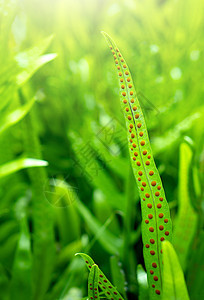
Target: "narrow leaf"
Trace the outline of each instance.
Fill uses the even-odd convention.
[[[47,166],[48,164],[46,161],[37,159],[29,158],[19,158],[21,159],[14,160],[8,163],[4,164],[0,166],[0,178],[4,177],[18,171],[22,169],[33,167],[38,167]]]
[[[174,249],[171,243],[167,241],[163,244],[163,261],[164,265],[163,270],[163,300],[189,300],[188,292],[186,286],[184,276],[178,258]]]
[[[2,134],[5,130],[18,122],[29,112],[33,105],[35,101],[34,97],[33,99],[24,105],[23,105],[19,108],[9,113],[4,117],[0,120],[0,134]]]
[[[178,215],[175,224],[173,244],[177,253],[181,265],[184,271],[186,268],[187,259],[189,252],[189,248],[191,244],[196,231],[197,225],[198,217],[191,204],[191,201],[189,193],[189,171],[191,166],[192,158],[192,151],[186,143],[182,143],[180,147],[180,153],[179,176],[179,187],[178,202],[179,206]]]
[[[88,279],[88,294],[89,300],[92,299],[98,299],[100,300],[99,295],[98,287],[99,283],[99,270],[98,266],[94,264],[91,269]]]
[[[139,300],[149,300],[149,291],[147,279],[147,274],[144,270],[142,266],[143,265],[138,265],[137,270],[137,276],[139,288]]]
[[[159,173],[154,162],[152,150],[150,144],[147,130],[141,107],[137,98],[131,75],[128,67],[121,53],[112,39],[104,31],[103,34],[112,52],[114,58],[120,85],[121,106],[123,111],[126,122],[129,149],[132,166],[135,177],[138,187],[141,200],[142,216],[142,237],[144,246],[143,249],[145,264],[147,271],[148,280],[150,289],[151,299],[157,299],[161,293],[162,281],[162,256],[161,252],[162,248],[162,241],[166,239],[171,241],[172,228],[169,210]]]

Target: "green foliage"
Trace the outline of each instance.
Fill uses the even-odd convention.
[[[10,296],[12,300],[14,298],[19,299],[32,299],[31,291],[32,289],[31,271],[32,261],[31,247],[30,240],[30,236],[28,230],[28,228],[26,223],[25,216],[21,221],[21,233],[19,238],[18,245],[16,251],[13,267],[13,272],[12,270],[13,275],[10,288]]]
[[[148,298],[147,276],[153,277],[145,269],[142,238],[145,216],[140,208],[140,192],[137,187],[129,157],[126,128],[122,111],[118,103],[118,87],[114,69],[110,67],[111,61],[100,33],[102,29],[111,34],[124,50],[132,71],[133,80],[137,88],[137,97],[145,118],[155,161],[163,183],[175,234],[172,238],[180,261],[184,262],[186,283],[190,299],[203,299],[203,152],[204,110],[203,99],[204,91],[203,84],[203,16],[204,2],[200,0],[165,1],[161,0],[121,0],[53,1],[28,0],[0,0],[0,299],[5,300],[26,298],[48,300],[64,299],[75,300],[88,299],[86,266],[82,259],[73,255],[77,252],[89,253],[112,282],[124,299]],[[187,198],[191,211],[196,217],[196,226],[186,227],[192,215],[187,213],[185,221],[182,216],[184,212],[183,205]],[[182,237],[179,245],[177,223],[182,220]],[[190,144],[190,153],[186,147],[180,146],[183,142]],[[100,291],[100,299],[107,299]],[[181,184],[184,197],[180,197]]]
[[[183,273],[178,258],[174,249],[171,243],[167,241],[166,240],[163,244],[163,259],[164,263],[163,274],[163,298],[161,299],[174,300],[172,299],[177,300],[181,299],[185,300],[189,300],[189,298]]]
[[[143,250],[145,262],[152,299],[156,298],[161,293],[162,279],[162,256],[161,252],[162,248],[162,241],[166,240],[171,240],[172,230],[169,210],[159,173],[155,165],[145,122],[140,104],[137,97],[129,69],[121,53],[112,39],[107,34],[103,32],[114,57],[115,63],[117,70],[120,86],[121,106],[126,122],[129,149],[132,166],[134,174],[138,187],[141,200],[142,214],[143,218],[142,223],[142,236],[144,245]]]

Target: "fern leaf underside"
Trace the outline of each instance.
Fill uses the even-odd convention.
[[[144,117],[138,100],[129,69],[121,53],[112,39],[106,33],[102,32],[112,52],[117,70],[120,87],[121,106],[125,117],[127,130],[129,151],[134,174],[138,187],[141,200],[142,218],[142,229],[143,249],[145,264],[147,272],[151,299],[155,299],[158,298],[162,290],[162,241],[167,240],[171,241],[172,227],[169,209],[160,177],[154,161]]]
[[[105,295],[107,299],[112,300],[124,300],[124,299],[120,294],[118,291],[111,283],[100,269],[101,268],[98,268],[99,276],[99,281],[98,283],[100,288],[103,292]],[[92,267],[96,265],[95,264],[92,258],[86,254],[82,253],[78,253],[75,255],[80,255],[84,260],[89,271],[91,271]]]

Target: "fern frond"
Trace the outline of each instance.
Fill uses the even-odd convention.
[[[107,299],[114,300],[124,300],[124,299],[117,290],[106,277],[102,271],[98,267],[99,273],[99,286],[103,292]],[[75,255],[80,255],[84,260],[86,263],[88,270],[91,271],[91,270],[95,264],[92,258],[87,255],[87,254],[82,253],[78,253]]]
[[[129,149],[132,166],[134,174],[137,184],[141,200],[142,216],[142,237],[144,246],[143,249],[145,264],[147,271],[148,279],[150,290],[151,299],[155,299],[161,294],[162,286],[162,241],[167,240],[171,240],[172,231],[172,227],[169,210],[161,180],[153,158],[153,155],[144,118],[140,104],[137,98],[132,78],[126,62],[121,53],[114,42],[107,33],[102,32],[112,52],[117,70],[120,87],[121,106],[123,111],[126,122]]]

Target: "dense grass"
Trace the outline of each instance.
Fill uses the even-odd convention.
[[[82,259],[74,253],[83,252],[90,256],[125,299],[149,299],[141,233],[141,211],[138,193],[130,162],[124,119],[119,103],[119,88],[112,60],[100,31],[105,30],[116,40],[130,68],[138,97],[144,114],[155,161],[161,177],[169,205],[173,228],[173,246],[166,244],[166,272],[173,270],[171,276],[163,285],[167,287],[168,280],[174,280],[174,273],[185,274],[181,284],[186,283],[190,299],[196,300],[204,297],[203,280],[203,257],[204,253],[203,232],[203,132],[204,126],[203,83],[203,1],[163,1],[129,0],[123,1],[77,0],[73,1],[59,0],[44,1],[34,0],[28,1],[6,0],[0,2],[0,185],[0,300],[13,299],[73,299],[80,300],[88,295],[87,284],[88,273]],[[94,266],[89,283],[97,277],[98,268]]]

